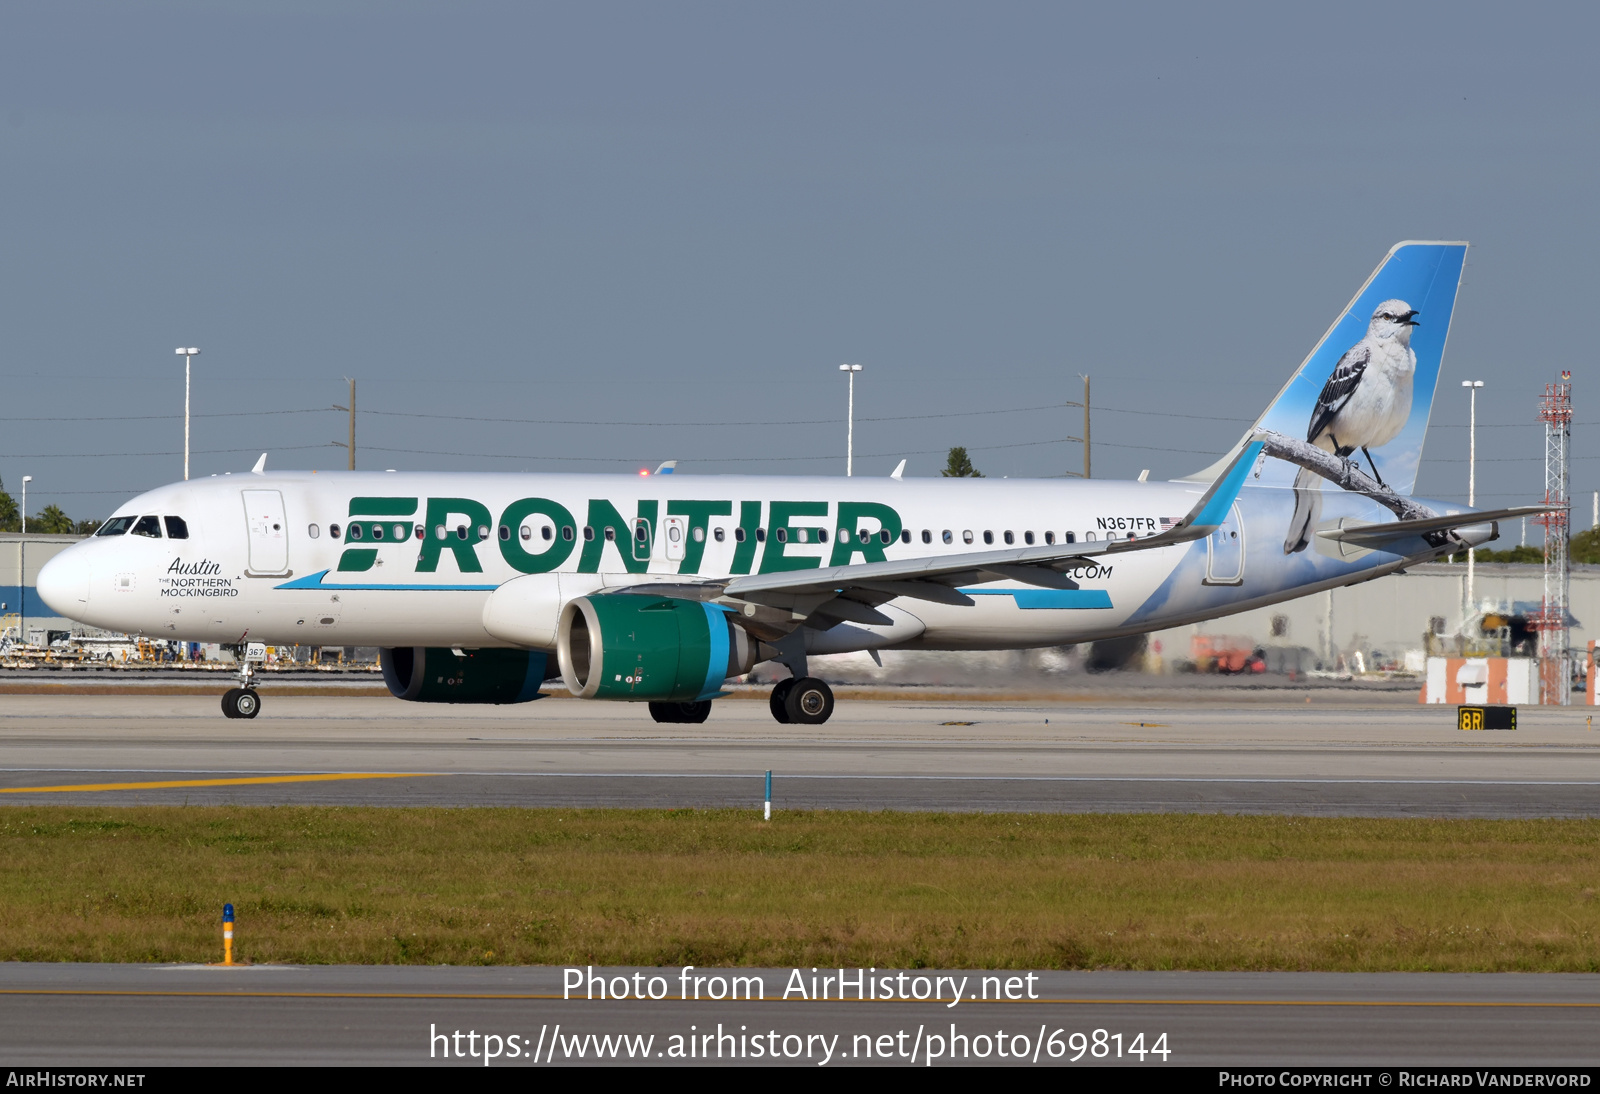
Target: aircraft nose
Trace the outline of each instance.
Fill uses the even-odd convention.
[[[86,553],[76,546],[58,554],[45,563],[36,577],[36,592],[42,601],[60,615],[71,618],[80,613],[90,598],[91,566]]]

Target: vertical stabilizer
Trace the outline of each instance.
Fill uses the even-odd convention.
[[[1395,245],[1244,437],[1218,463],[1189,478],[1206,482],[1218,474],[1257,431],[1275,432],[1355,460],[1398,494],[1409,495],[1413,489],[1468,246],[1463,242],[1406,242]],[[1299,486],[1296,466],[1266,457],[1251,480],[1251,485]]]

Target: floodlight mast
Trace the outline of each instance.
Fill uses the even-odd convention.
[[[863,366],[859,364],[840,364],[839,369],[847,374],[849,382],[849,390],[847,412],[847,477],[853,477],[853,397],[854,381],[856,374],[862,371]]]
[[[200,354],[200,349],[192,347],[177,347],[175,353],[185,358],[184,438],[184,481],[190,479],[190,402],[192,357]]]
[[[1484,385],[1483,381],[1463,380],[1460,385],[1469,391],[1470,399],[1469,434],[1469,507],[1475,507],[1475,462],[1476,394]],[[1469,547],[1467,553],[1467,568],[1463,614],[1464,622],[1472,617],[1476,605],[1474,581],[1475,575],[1475,548]]]

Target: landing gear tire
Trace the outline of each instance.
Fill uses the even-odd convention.
[[[781,681],[774,686],[769,702],[771,713],[775,720],[781,724],[790,724],[792,720],[789,715],[786,703],[787,696],[797,682],[794,678]]]
[[[698,724],[707,721],[712,705],[710,700],[697,702],[650,702],[648,706],[652,717],[656,723],[677,723]]]
[[[259,713],[261,702],[258,694],[254,689],[234,688],[227,691],[221,699],[222,711],[226,717],[232,719],[253,719]]]
[[[807,677],[794,681],[785,696],[784,705],[788,716],[786,721],[793,724],[822,724],[829,720],[834,708],[834,698],[828,685],[820,679]]]

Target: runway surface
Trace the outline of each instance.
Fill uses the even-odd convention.
[[[1026,811],[1171,811],[1385,816],[1600,817],[1600,734],[1589,726],[1584,708],[1523,708],[1516,732],[1463,733],[1454,728],[1453,709],[1405,703],[1229,703],[1225,697],[1154,707],[1146,697],[1120,704],[841,701],[832,721],[816,727],[778,725],[757,700],[725,700],[703,725],[657,725],[641,707],[554,699],[516,707],[431,706],[378,698],[274,696],[267,692],[259,719],[228,722],[211,696],[5,696],[0,715],[0,803],[185,803],[502,806],[760,807],[764,771],[774,771],[774,807]]]
[[[782,1000],[790,969],[696,969],[702,992],[717,991],[712,976],[757,976],[765,1001],[683,999],[679,969],[595,969],[613,984],[619,976],[666,996],[658,1001],[563,999],[564,969],[554,968],[123,966],[68,964],[0,964],[0,1055],[12,1066],[98,1066],[130,1068],[168,1064],[458,1064],[483,1067],[482,1037],[493,1034],[502,1054],[488,1066],[520,1067],[609,1062],[649,1063],[672,1064],[672,1037],[710,1036],[708,1056],[680,1062],[716,1064],[719,1025],[723,1063],[771,1063],[751,1050],[754,1039],[778,1048],[781,1063],[804,1065],[905,1064],[949,1063],[953,1032],[956,1062],[995,1064],[1072,1064],[1074,1032],[1082,1034],[1080,1065],[1156,1067],[1164,1061],[1147,1051],[1160,1043],[1171,1065],[1592,1066],[1600,1062],[1600,975],[1038,972],[939,972],[915,969],[889,990],[901,995],[932,990],[935,979],[965,980],[962,1001],[942,982],[943,1000],[837,1001]],[[999,996],[1012,976],[1020,1002],[980,1001],[980,989]],[[1142,1033],[1145,1058],[1128,1052]],[[1004,1032],[1006,1056],[997,1055],[994,1040]],[[1051,1059],[1052,1034],[1063,1055]]]

